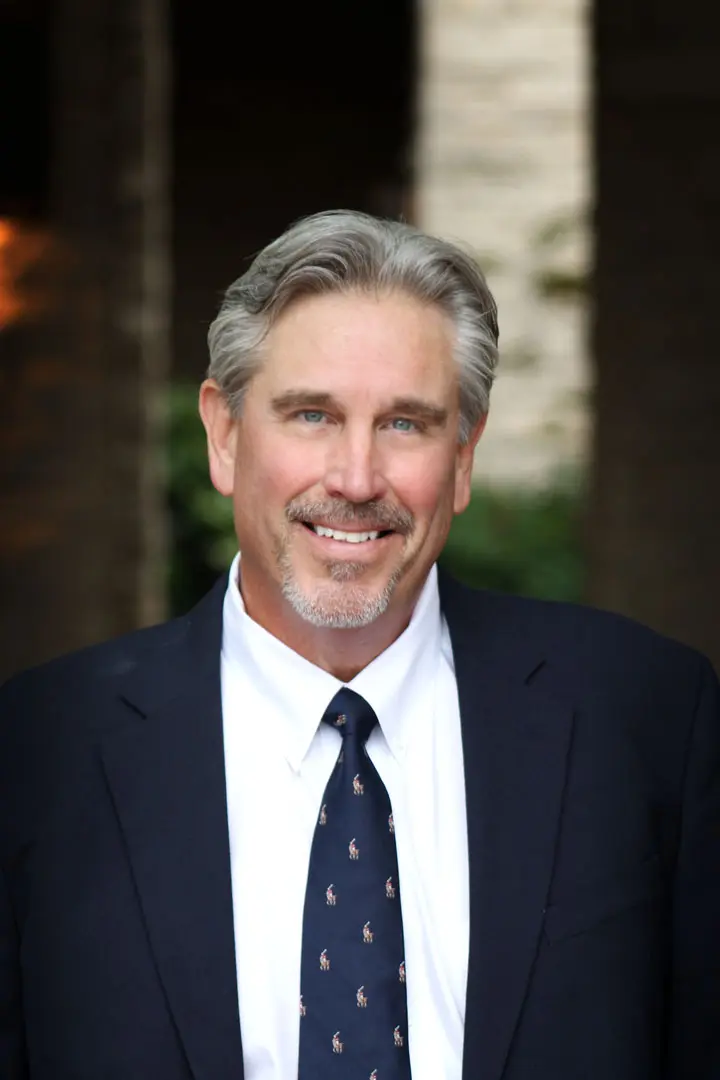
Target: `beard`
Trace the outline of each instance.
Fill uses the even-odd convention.
[[[341,564],[329,564],[332,581],[314,586],[311,592],[302,589],[296,579],[290,565],[283,566],[282,594],[299,616],[315,627],[330,629],[358,629],[370,625],[387,610],[396,586],[402,575],[402,568],[397,568],[379,592],[357,583],[351,583],[346,576],[342,579],[333,570]],[[342,570],[346,572],[351,568],[347,564],[342,564]]]
[[[303,589],[298,582],[292,562],[289,539],[287,535],[276,551],[277,564],[280,570],[283,596],[300,617],[315,627],[330,629],[358,629],[370,625],[387,610],[397,585],[409,567],[410,563],[397,565],[381,588],[364,585],[362,579],[369,569],[365,564],[346,561],[328,561],[325,565],[330,579],[313,585],[311,590]],[[320,518],[330,527],[340,528],[351,523],[355,525],[372,524],[373,528],[409,535],[414,525],[414,519],[408,511],[373,502],[356,505],[339,500],[311,503],[298,499],[288,505],[286,512],[288,523],[309,521]]]

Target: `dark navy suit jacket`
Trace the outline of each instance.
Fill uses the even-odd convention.
[[[700,655],[619,617],[570,606],[471,592],[444,578],[440,595],[452,637],[461,710],[468,815],[471,922],[463,1080],[720,1080],[720,700],[713,670]],[[187,617],[51,663],[10,680],[0,695],[0,1078],[11,1080],[242,1080],[223,760],[219,659],[224,580]]]

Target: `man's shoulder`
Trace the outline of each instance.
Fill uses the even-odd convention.
[[[12,822],[30,823],[76,791],[94,783],[98,751],[117,735],[143,723],[148,712],[183,699],[204,680],[208,672],[219,671],[224,586],[221,581],[189,614],[79,650],[14,675],[0,689],[0,847],[18,842],[18,836],[2,835]]]
[[[30,696],[60,693],[66,689],[77,690],[94,685],[108,685],[130,672],[146,657],[170,647],[186,633],[187,616],[183,616],[70,652],[26,669],[10,677],[0,688],[0,706],[10,700],[17,700]]]
[[[554,665],[603,675],[620,674],[631,669],[636,673],[651,670],[696,678],[700,667],[707,667],[709,661],[697,650],[630,617],[586,604],[528,597],[472,588],[445,577],[442,581],[441,590],[444,610],[454,637],[479,647],[491,647],[494,652],[523,650],[531,655],[535,652]]]
[[[49,719],[71,710],[76,717],[97,709],[98,704],[118,695],[138,671],[156,673],[158,678],[177,680],[188,673],[182,668],[190,653],[194,653],[200,665],[204,651],[219,650],[221,635],[221,611],[226,582],[222,579],[188,614],[74,651],[25,670],[9,678],[0,688],[0,730],[6,721],[21,713],[25,717],[41,716]]]

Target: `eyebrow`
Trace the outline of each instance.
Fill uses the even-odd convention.
[[[386,414],[405,414],[423,421],[432,426],[444,427],[448,420],[448,409],[433,404],[422,399],[410,396],[393,399],[382,412]],[[301,390],[290,390],[271,399],[271,407],[275,413],[282,414],[294,409],[338,407],[338,402],[330,393]]]
[[[448,411],[444,407],[438,406],[419,398],[411,397],[394,398],[386,412],[391,413],[407,414],[422,420],[432,426],[444,427],[448,419]]]
[[[273,411],[279,414],[295,409],[325,407],[335,404],[332,395],[326,392],[318,392],[299,390],[290,390],[272,398],[270,403]]]

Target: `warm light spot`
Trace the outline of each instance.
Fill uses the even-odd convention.
[[[0,219],[0,330],[21,319],[37,306],[37,298],[32,296],[26,281],[27,274],[48,251],[48,234],[35,227],[30,227],[12,219]]]

